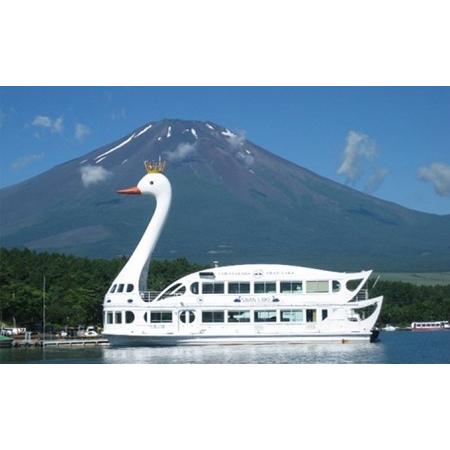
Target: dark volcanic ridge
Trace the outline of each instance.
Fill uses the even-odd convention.
[[[133,185],[145,174],[143,162],[161,157],[168,162],[167,175],[173,186],[172,210],[156,250],[155,258],[186,257],[194,261],[205,262],[219,260],[221,264],[250,262],[288,263],[341,270],[372,268],[387,271],[433,271],[448,270],[450,266],[450,216],[441,216],[414,211],[360,192],[325,178],[281,158],[247,140],[245,136],[211,122],[176,120],[163,120],[146,124],[120,139],[19,184],[0,190],[0,207],[1,245],[71,253],[93,257],[108,257],[131,254],[152,213],[154,204],[141,197],[125,198],[116,194],[116,189]]]

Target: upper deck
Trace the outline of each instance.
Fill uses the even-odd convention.
[[[360,290],[373,271],[366,271],[354,273],[346,273],[321,270],[303,267],[283,265],[253,265],[243,265],[216,267],[196,272],[181,278],[169,286],[153,300],[159,301],[183,295],[201,296],[207,301],[219,295],[226,296],[232,296],[246,299],[250,296],[256,297],[269,295],[283,297],[287,296],[292,298],[292,294],[314,294],[312,298],[308,295],[308,300],[330,299],[329,294],[341,294],[332,296],[338,302],[347,301]]]
[[[204,304],[216,304],[226,301],[239,302],[239,300],[246,302],[263,298],[284,303],[299,302],[303,303],[320,302],[345,303],[355,297],[365,284],[372,271],[365,271],[353,273],[327,271],[297,266],[261,264],[248,264],[231,266],[215,267],[192,273],[177,280],[160,293],[141,292],[137,293],[133,285],[113,285],[107,295],[107,303],[122,303],[122,299],[126,296],[128,304],[139,293],[139,298],[131,302],[156,302],[162,305],[174,305],[182,301],[200,301]]]

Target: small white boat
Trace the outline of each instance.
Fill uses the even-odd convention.
[[[141,345],[145,346],[211,344],[262,343],[282,342],[295,343],[316,341],[325,342],[370,341],[379,335],[375,325],[381,310],[383,297],[369,299],[368,291],[365,287],[372,271],[363,271],[354,273],[336,272],[287,265],[255,264],[215,267],[190,274],[176,281],[159,293],[149,292],[147,286],[148,270],[152,253],[162,230],[170,208],[172,192],[169,180],[163,175],[164,163],[160,161],[156,163],[145,163],[148,174],[141,179],[136,187],[120,190],[120,194],[149,195],[156,197],[156,208],[152,218],[135,250],[104,296],[104,334],[112,345]]]
[[[446,329],[450,329],[449,322],[447,321],[435,321],[433,322],[412,322],[411,325],[411,331],[433,331]]]
[[[388,324],[383,328],[381,329],[384,331],[396,331],[397,329],[398,328],[389,324]]]
[[[94,326],[88,326],[84,334],[85,337],[97,337],[98,335],[97,331],[96,331]]]

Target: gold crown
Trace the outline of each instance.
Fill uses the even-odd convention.
[[[155,162],[149,161],[145,161],[144,164],[148,174],[155,173],[163,173],[165,169],[166,165],[166,162],[159,159],[160,160]]]

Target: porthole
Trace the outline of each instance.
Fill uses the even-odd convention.
[[[150,185],[153,185],[154,183],[154,181],[150,181]]]
[[[106,302],[107,303],[111,303],[111,299],[107,299]]]
[[[179,316],[182,323],[192,323],[195,319],[195,313],[192,311],[182,311]]]
[[[127,301],[128,303],[132,303],[133,301],[133,299],[128,299]]]
[[[135,316],[133,312],[131,311],[126,311],[125,314],[125,321],[128,325],[129,324],[133,322],[134,322]]]

